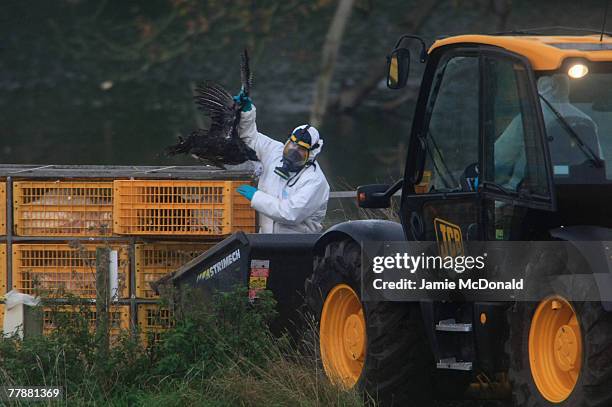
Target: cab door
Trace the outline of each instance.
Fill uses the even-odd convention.
[[[407,238],[415,240],[438,240],[440,249],[452,254],[463,250],[463,241],[520,239],[524,234],[517,233],[535,210],[554,210],[551,172],[534,75],[526,59],[498,48],[483,46],[478,47],[442,49],[432,56],[425,73],[414,122],[406,167],[400,214]]]
[[[413,126],[400,212],[405,233],[409,240],[436,240],[444,245],[439,247],[450,254],[463,252],[463,240],[481,240],[481,230],[477,227],[481,217],[481,203],[477,192],[482,148],[480,143],[482,123],[481,100],[481,70],[478,50],[457,49],[445,52],[440,58],[433,54],[426,70]]]
[[[541,212],[553,210],[555,205],[551,170],[538,93],[535,85],[536,81],[528,62],[523,58],[502,50],[485,48],[481,50],[481,63],[483,78],[483,164],[480,186],[484,211],[484,240],[531,240],[537,237],[538,223],[547,216]]]

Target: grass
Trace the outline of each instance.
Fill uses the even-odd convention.
[[[288,337],[274,337],[267,326],[275,316],[275,302],[267,291],[254,303],[249,302],[244,288],[230,293],[218,294],[211,302],[194,301],[194,296],[176,306],[176,324],[161,336],[160,341],[145,345],[125,331],[115,338],[108,353],[101,351],[98,340],[89,323],[86,309],[70,315],[58,315],[58,329],[49,335],[21,340],[15,337],[0,339],[0,384],[24,386],[61,386],[64,390],[64,400],[46,405],[105,406],[287,406],[363,406],[362,396],[354,391],[344,391],[328,381],[324,376],[312,346],[297,345]],[[7,405],[22,405],[26,403],[13,402]]]

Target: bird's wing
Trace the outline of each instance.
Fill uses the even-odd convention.
[[[213,137],[218,137],[226,139],[229,139],[233,137],[236,122],[239,122],[239,114],[237,111],[236,116],[232,117],[228,116],[221,118],[217,121],[212,120],[210,126],[209,130],[209,134]]]
[[[212,123],[222,127],[226,127],[227,123],[232,124],[236,115],[236,105],[231,95],[223,88],[219,85],[213,82],[206,82],[196,89],[195,102],[200,110],[210,117]]]

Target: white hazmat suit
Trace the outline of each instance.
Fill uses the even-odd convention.
[[[525,148],[521,115],[517,115],[495,142],[495,182],[511,189],[516,189],[525,176],[526,164]],[[563,74],[556,74],[551,76],[544,76],[539,78],[537,84],[539,94],[563,117],[577,117],[587,120],[593,127],[597,134],[597,125],[591,118],[569,102],[569,78]],[[557,119],[546,102],[542,101],[543,117],[547,130]],[[601,147],[597,137],[597,144],[594,152],[602,158]],[[552,157],[554,163],[555,157]]]
[[[322,223],[326,213],[329,196],[329,185],[319,165],[315,164],[314,160],[321,150],[323,141],[318,139],[319,135],[315,128],[310,127],[309,132],[313,138],[312,145],[319,143],[319,147],[310,152],[308,160],[311,164],[304,167],[297,173],[292,173],[288,180],[282,178],[274,172],[275,168],[282,166],[284,144],[258,132],[256,124],[256,109],[254,104],[249,112],[242,112],[239,127],[239,135],[244,142],[255,151],[263,167],[262,173],[259,180],[258,188],[251,201],[251,205],[259,214],[260,233],[315,233],[321,231]]]

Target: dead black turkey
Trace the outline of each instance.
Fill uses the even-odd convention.
[[[167,148],[167,155],[189,154],[207,163],[222,168],[228,165],[236,165],[241,164],[249,160],[254,161],[258,160],[256,153],[241,140],[238,134],[238,126],[240,119],[242,105],[234,100],[231,95],[219,84],[209,81],[197,87],[196,91],[195,102],[199,110],[203,111],[210,119],[210,125],[208,129],[198,129],[194,131],[186,138],[178,137],[178,143]],[[244,95],[248,97],[252,82],[252,76],[250,71],[247,50],[243,51],[241,61],[241,73],[242,91]]]

